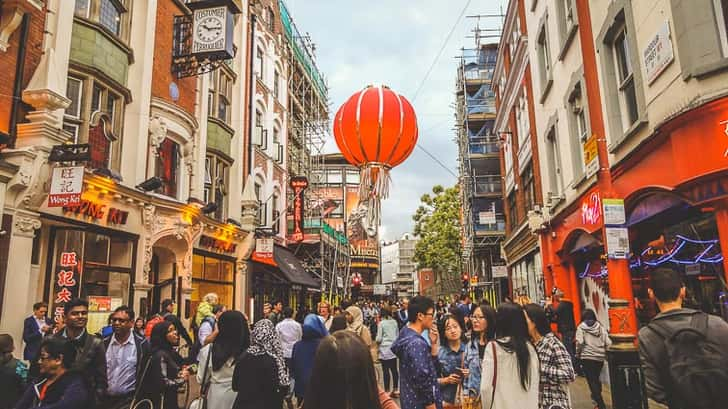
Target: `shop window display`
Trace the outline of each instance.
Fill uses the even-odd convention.
[[[193,276],[193,291],[191,295],[191,311],[196,311],[197,306],[205,295],[212,292],[218,295],[220,303],[225,305],[229,309],[234,308],[234,271],[235,263],[229,260],[196,253],[193,256],[193,264],[192,268]]]

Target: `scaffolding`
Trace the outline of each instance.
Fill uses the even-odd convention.
[[[469,38],[474,39],[474,48],[463,48],[459,60],[456,87],[457,106],[456,119],[461,196],[463,206],[462,223],[463,260],[464,270],[471,279],[477,276],[477,286],[471,281],[471,289],[482,288],[478,293],[490,299],[495,294],[499,299],[500,290],[498,280],[493,279],[493,267],[501,263],[500,248],[505,236],[505,222],[502,192],[502,177],[500,171],[500,139],[492,132],[496,114],[493,75],[496,61],[500,28],[480,28],[481,20],[491,21],[498,18],[501,24],[503,15],[489,15],[467,16],[477,20]]]

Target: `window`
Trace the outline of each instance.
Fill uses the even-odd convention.
[[[613,43],[614,59],[616,66],[617,83],[620,94],[620,105],[623,127],[625,131],[638,120],[638,109],[636,96],[634,79],[626,27],[622,27],[618,32]]]
[[[520,96],[519,95],[518,103],[516,110],[517,129],[519,145],[519,149],[527,142],[530,130],[530,122],[529,117],[527,95],[527,91],[525,87],[524,87]]]
[[[122,31],[129,31],[124,29],[128,22],[128,18],[123,18],[127,11],[126,6],[128,0],[75,0],[75,7],[74,12],[75,16],[90,20],[102,27],[110,33],[117,37],[122,37]]]
[[[274,95],[276,99],[280,99],[280,75],[278,70],[276,69],[274,72],[274,81],[273,85],[274,89]]]
[[[255,183],[254,191],[259,203],[259,207],[258,211],[257,220],[259,226],[265,226],[267,223],[266,217],[267,213],[266,204],[262,199],[262,185],[258,183]]]
[[[208,152],[205,159],[205,172],[204,199],[205,203],[213,202],[218,206],[214,214],[214,218],[220,221],[226,220],[227,216],[229,177],[229,169],[231,164],[226,160],[219,156],[212,153]]]
[[[155,176],[159,177],[162,181],[162,186],[160,193],[170,197],[177,198],[179,177],[179,162],[180,152],[179,145],[170,138],[165,138],[160,144],[158,150],[158,154],[155,165]]]
[[[91,165],[97,168],[107,168],[118,169],[120,157],[119,152],[114,152],[114,147],[120,135],[123,122],[123,112],[124,98],[112,88],[95,78],[74,73],[68,75],[66,95],[71,101],[64,113],[63,129],[71,133],[73,143],[89,143],[92,157]]]
[[[546,200],[551,201],[551,197],[560,197],[563,189],[563,178],[560,152],[558,139],[556,133],[556,127],[553,125],[547,136],[547,163],[548,171],[549,193]]]
[[[235,271],[234,265],[234,261],[207,255],[199,254],[195,252],[192,258],[192,287],[193,291],[190,297],[190,311],[195,311],[205,294],[214,293],[218,295],[220,304],[228,306],[234,305],[235,283],[234,275]]]
[[[518,218],[516,202],[516,196],[515,191],[508,196],[507,201],[509,213],[508,214],[508,220],[509,228],[512,232],[517,225]]]
[[[551,61],[547,31],[547,25],[548,21],[547,18],[544,22],[538,35],[537,43],[537,47],[542,89],[542,94],[546,94],[552,80],[551,71]]]
[[[263,114],[261,110],[256,110],[255,119],[255,123],[256,131],[259,135],[258,136],[259,140],[256,141],[262,150],[266,150],[268,145],[267,136],[267,131],[264,126],[263,121]]]
[[[525,211],[533,210],[534,206],[536,203],[536,196],[534,176],[533,169],[533,164],[529,163],[524,170],[521,176],[521,180],[523,185]]]
[[[517,48],[519,40],[521,36],[520,19],[517,14],[515,18],[515,23],[513,29],[511,33],[510,45],[509,49],[511,58],[512,60]]]
[[[342,170],[336,169],[334,170],[327,170],[326,173],[326,183],[332,185],[341,185],[343,182]]]
[[[347,170],[346,173],[346,183],[349,184],[354,184],[358,185],[360,182],[360,174],[358,171],[354,170]]]
[[[278,128],[274,128],[273,131],[273,143],[280,143],[280,135],[279,137],[280,132]]]
[[[81,17],[88,18],[90,9],[90,4],[89,4],[91,0],[75,0],[75,10],[74,14],[77,16]]]
[[[263,51],[261,48],[257,48],[256,58],[257,72],[257,77],[261,80],[263,80],[264,60],[264,56]]]
[[[99,23],[117,36],[120,34],[120,30],[121,12],[118,6],[114,0],[100,0]]]
[[[208,108],[208,115],[213,117],[227,124],[231,123],[231,112],[230,108],[232,99],[232,88],[233,78],[226,68],[221,67],[211,73],[211,81],[210,90],[208,96],[208,103],[210,104]]]
[[[279,199],[279,195],[277,192],[273,195],[271,204],[272,210],[272,221],[273,225],[272,227],[273,231],[276,235],[280,233],[280,227],[281,219],[280,221]]]
[[[272,9],[273,8],[268,7],[267,9],[266,7],[266,21],[268,30],[272,33],[275,31],[275,15]]]
[[[716,4],[715,3],[714,7],[716,11],[716,15],[718,22],[719,37],[720,37],[723,54],[724,57],[728,57],[728,0],[715,0]]]
[[[572,154],[572,163],[574,174],[574,180],[580,180],[586,170],[583,154],[583,144],[590,138],[590,131],[588,123],[586,109],[583,96],[581,82],[577,82],[568,98],[568,113],[570,119]]]
[[[575,22],[574,9],[573,4],[573,0],[560,0],[563,6],[564,14],[564,19],[566,23],[566,28],[568,29],[573,26],[574,26]]]

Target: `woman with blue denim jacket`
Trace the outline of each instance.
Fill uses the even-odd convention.
[[[469,375],[465,380],[463,388],[468,396],[475,397],[479,396],[480,391],[482,364],[486,346],[488,342],[494,339],[496,328],[495,311],[493,307],[486,303],[482,303],[476,307],[470,317],[472,325],[471,340],[466,344],[465,359],[465,365],[469,370]]]
[[[465,367],[465,354],[467,339],[465,335],[463,319],[455,315],[447,314],[443,319],[444,338],[440,343],[440,347],[438,353],[438,381],[445,406],[454,404],[457,400],[458,388],[464,378],[469,372]]]

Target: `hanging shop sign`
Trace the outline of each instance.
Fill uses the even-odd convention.
[[[587,177],[591,177],[593,175],[597,172],[599,168],[598,159],[598,147],[597,138],[596,134],[592,134],[583,144],[583,153],[586,172]]]
[[[78,297],[80,278],[78,272],[78,267],[80,263],[75,252],[61,252],[59,262],[59,268],[56,273],[54,285],[54,306],[55,304],[54,315],[57,318],[63,316],[63,305],[72,299]]]
[[[627,259],[629,255],[629,236],[627,228],[619,227],[606,227],[605,230],[608,257],[614,259]]]
[[[110,224],[123,225],[127,224],[129,212],[115,208],[109,207],[107,212],[107,205],[93,202],[88,200],[81,200],[78,204],[74,205],[64,206],[63,209],[64,212],[73,213],[87,217],[98,221],[103,220]]]
[[[308,185],[308,179],[303,176],[293,176],[290,181],[290,186],[292,189],[294,194],[293,205],[293,231],[291,235],[292,240],[296,242],[302,241],[304,237],[303,221],[304,219],[304,192]]]
[[[602,200],[603,206],[604,223],[607,225],[624,225],[626,222],[626,217],[623,199],[608,199],[606,198]]]
[[[582,223],[586,225],[595,225],[600,223],[603,209],[602,208],[601,199],[598,191],[594,191],[586,196],[582,201],[581,206],[581,211]]]
[[[211,250],[230,254],[234,254],[236,252],[237,244],[227,241],[204,235],[201,235],[199,242],[199,246]]]
[[[387,285],[385,284],[373,284],[373,295],[386,295],[387,293]]]
[[[493,265],[492,268],[492,277],[495,278],[506,278],[508,277],[508,273],[507,266],[503,265]]]
[[[670,64],[674,60],[674,56],[672,44],[670,37],[670,28],[668,20],[663,23],[642,52],[648,85],[652,83]]]
[[[50,190],[48,198],[48,207],[59,207],[77,205],[81,203],[81,197],[83,190],[83,186],[84,166],[70,166],[68,167],[57,167],[53,168]]]
[[[337,276],[336,279],[337,283],[337,287],[339,288],[343,288],[344,286],[344,282],[342,277],[341,276]]]
[[[257,258],[266,259],[272,259],[274,252],[274,239],[270,238],[257,238],[256,241],[255,254]]]

